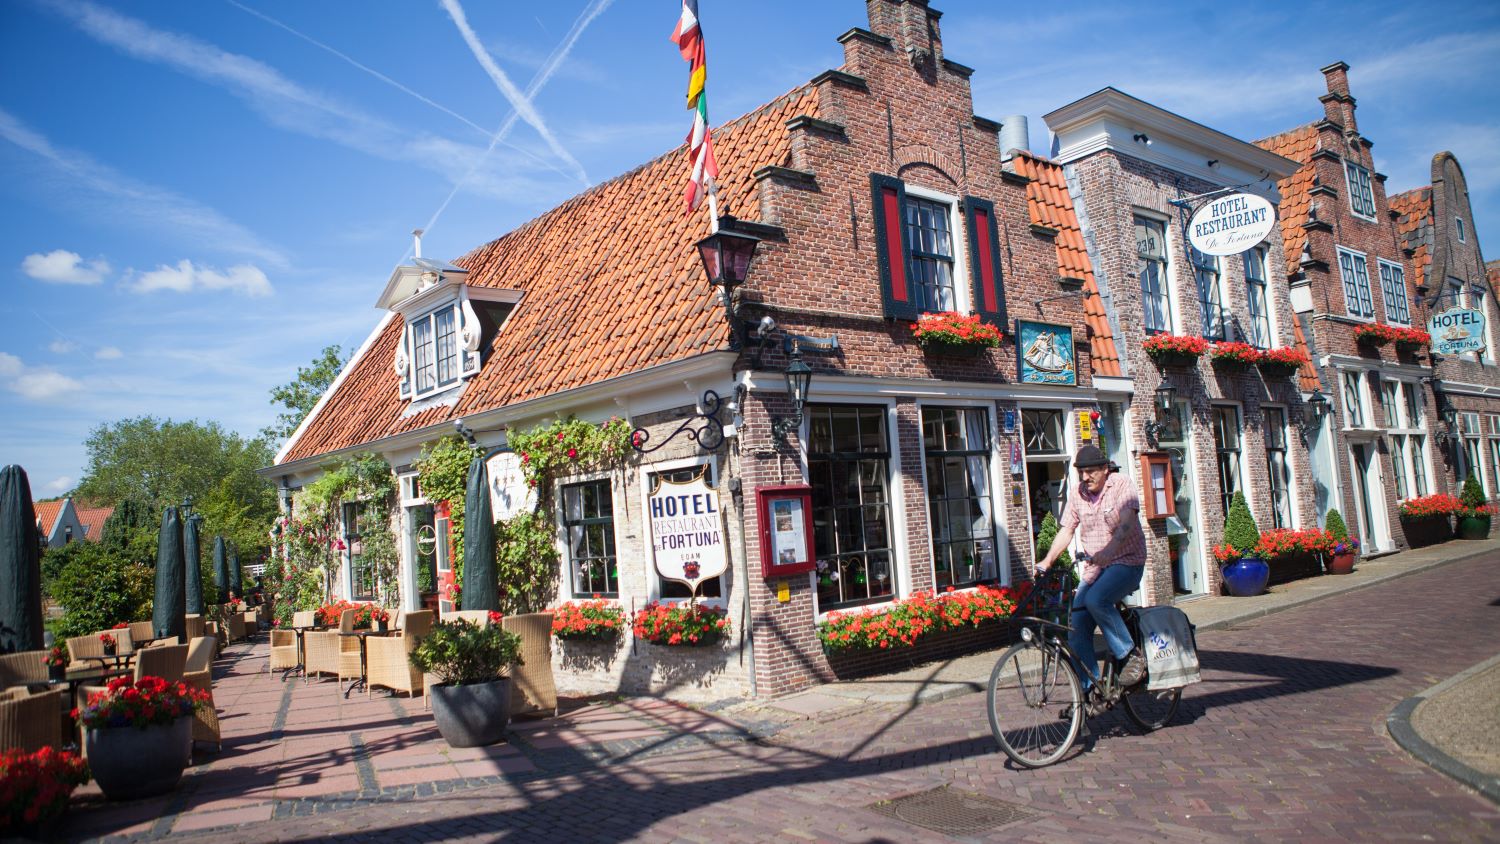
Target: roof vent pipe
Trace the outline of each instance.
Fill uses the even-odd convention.
[[[414,240],[413,253],[413,258],[418,258],[422,257],[421,246],[421,239],[424,233],[423,229],[418,228],[412,231]]]
[[[1012,115],[1004,118],[999,136],[999,145],[1002,161],[1009,161],[1012,157],[1012,150],[1018,149],[1026,152],[1030,152],[1028,123],[1025,115]]]

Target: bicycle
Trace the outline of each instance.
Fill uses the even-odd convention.
[[[1031,593],[1012,617],[1012,624],[1020,627],[1019,641],[999,658],[989,680],[987,706],[991,728],[1003,752],[1017,764],[1029,768],[1045,767],[1058,761],[1074,746],[1082,731],[1085,717],[1106,711],[1123,701],[1127,715],[1142,730],[1148,733],[1164,726],[1176,715],[1182,689],[1153,692],[1146,690],[1147,678],[1126,689],[1116,685],[1113,660],[1105,659],[1102,675],[1091,688],[1086,702],[1078,673],[1079,659],[1066,641],[1070,626],[1065,622],[1072,610],[1068,576],[1050,572],[1039,577]],[[1141,643],[1134,609],[1120,606],[1138,647]]]

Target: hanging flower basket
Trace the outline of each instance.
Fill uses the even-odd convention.
[[[1257,364],[1263,376],[1269,378],[1284,378],[1292,376],[1304,365],[1310,362],[1308,355],[1300,349],[1285,347],[1268,350],[1262,353]]]
[[[566,602],[551,610],[553,617],[551,630],[555,638],[578,641],[603,641],[616,639],[625,625],[624,611],[620,606],[606,599],[599,598],[587,601]]]
[[[1147,355],[1160,367],[1193,365],[1208,350],[1208,343],[1204,338],[1196,336],[1185,336],[1165,334],[1156,334],[1146,339],[1142,346]]]
[[[913,334],[924,351],[937,354],[966,357],[977,357],[988,349],[1000,346],[1002,341],[1002,331],[997,327],[984,323],[978,315],[967,316],[953,312],[923,313],[913,327]]]
[[[1429,333],[1423,330],[1415,328],[1396,328],[1397,335],[1394,340],[1395,348],[1398,353],[1409,354],[1415,352],[1424,346],[1430,345],[1431,337]]]
[[[1242,342],[1220,342],[1213,345],[1209,353],[1212,362],[1216,368],[1229,373],[1235,373],[1242,372],[1254,365],[1260,360],[1262,353],[1254,347]]]
[[[1355,330],[1355,339],[1359,343],[1375,347],[1383,346],[1399,339],[1399,334],[1401,330],[1389,325],[1376,323],[1376,324],[1363,325]]]
[[[656,645],[671,646],[705,646],[715,644],[731,630],[726,610],[694,603],[667,605],[653,602],[635,613],[632,626],[635,637]]]

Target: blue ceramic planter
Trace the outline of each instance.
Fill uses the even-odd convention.
[[[1262,559],[1246,557],[1224,567],[1222,573],[1225,585],[1230,594],[1237,597],[1249,597],[1261,594],[1265,590],[1270,572],[1268,564]]]

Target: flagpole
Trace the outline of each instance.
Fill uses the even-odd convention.
[[[717,233],[719,226],[718,222],[719,218],[717,203],[717,183],[710,177],[705,180],[708,182],[707,189],[708,208],[710,220],[710,234]]]

